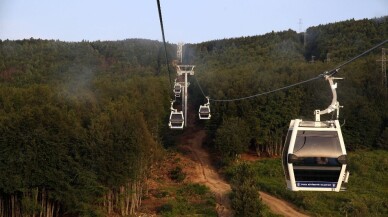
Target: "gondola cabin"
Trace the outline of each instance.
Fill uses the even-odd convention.
[[[207,105],[201,105],[199,109],[199,119],[210,119],[211,117],[210,111],[210,107]]]
[[[210,98],[208,97],[206,97],[207,101],[207,103],[203,105],[200,105],[199,110],[199,119],[209,119],[211,118],[210,105]]]
[[[303,121],[300,119],[291,120],[286,138],[282,155],[282,163],[288,189],[294,191],[333,191],[338,192],[346,188],[342,185],[348,181],[349,173],[346,169],[347,165],[347,156],[340,126],[338,120],[326,121]]]
[[[182,111],[171,111],[170,116],[168,127],[169,125],[170,129],[183,129],[184,125],[184,116]]]
[[[177,83],[174,85],[174,91],[175,97],[181,97],[182,88],[181,84]]]

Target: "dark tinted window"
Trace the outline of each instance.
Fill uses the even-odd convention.
[[[340,170],[316,170],[312,169],[308,170],[304,169],[294,169],[295,180],[298,181],[315,181],[334,182],[338,182],[340,174]]]
[[[172,121],[183,121],[183,117],[182,114],[172,114],[172,118],[171,116]]]
[[[306,157],[302,158],[298,158],[298,160],[294,163],[292,164],[295,166],[328,166],[330,167],[341,166],[337,160],[337,158],[318,157]]]

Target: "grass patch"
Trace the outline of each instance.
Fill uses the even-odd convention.
[[[167,203],[158,208],[158,213],[165,217],[190,216],[198,216],[215,217],[217,216],[215,199],[214,195],[210,192],[209,188],[203,185],[190,183],[178,187],[175,191],[170,193],[176,196]]]
[[[180,189],[178,191],[179,194],[183,196],[193,196],[197,195],[200,196],[205,195],[210,192],[209,188],[207,186],[195,183],[191,183],[184,186]]]

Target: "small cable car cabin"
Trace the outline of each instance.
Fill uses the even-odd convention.
[[[181,84],[177,83],[175,83],[174,87],[174,91],[175,97],[181,97],[182,88]]]
[[[206,106],[202,106],[202,104],[199,109],[199,119],[210,119],[211,117],[210,111],[210,107]]]
[[[183,129],[184,125],[184,116],[182,111],[176,111],[178,110],[173,108],[173,105],[175,101],[174,99],[172,102],[171,100],[171,109],[170,107],[171,112],[170,114],[169,121],[168,125],[170,129]]]
[[[169,125],[170,129],[183,129],[184,123],[184,118],[183,113],[184,112],[180,111],[179,112],[175,110],[176,111],[171,111],[170,116]]]
[[[210,119],[211,117],[210,108],[210,104],[208,96],[207,98],[206,96],[207,100],[208,100],[206,104],[202,105],[200,105],[199,110],[199,119]]]
[[[347,154],[342,134],[340,125],[338,120],[320,121],[320,114],[330,113],[332,111],[337,110],[337,119],[338,115],[339,103],[337,102],[335,89],[336,87],[331,80],[334,78],[326,78],[332,86],[333,98],[332,104],[324,111],[315,110],[316,121],[304,121],[300,119],[291,120],[285,142],[282,155],[282,164],[284,171],[288,190],[296,191],[334,191],[338,192],[346,189],[342,184],[348,182],[349,173],[346,169],[347,165]]]

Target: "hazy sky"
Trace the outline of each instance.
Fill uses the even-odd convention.
[[[164,20],[166,40],[173,43],[179,42],[194,43],[217,39],[245,36],[260,35],[273,31],[281,31],[291,29],[298,32],[303,31],[308,27],[352,19],[374,18],[388,15],[388,0],[327,0],[321,1],[315,0],[160,0]],[[157,40],[162,40],[156,0],[39,0],[0,0],[0,39],[21,39],[28,38],[55,39],[70,41],[120,40],[130,38],[141,38]]]

